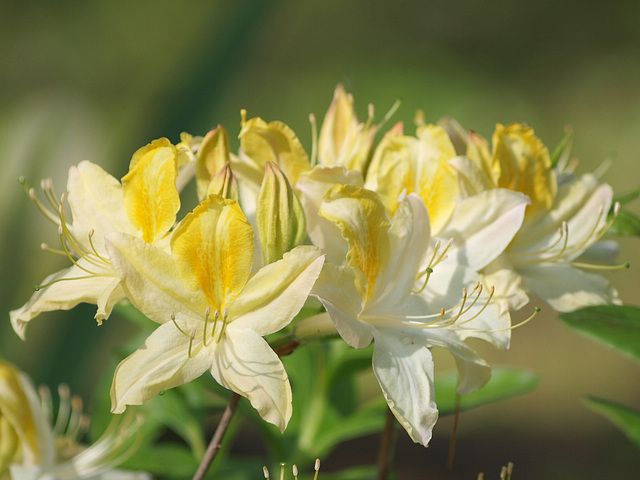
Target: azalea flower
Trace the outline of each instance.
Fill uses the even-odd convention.
[[[170,254],[131,235],[116,233],[110,235],[107,248],[128,298],[140,311],[160,325],[138,350],[125,359],[116,369],[111,392],[113,412],[120,413],[129,405],[140,404],[162,391],[182,384],[198,377],[208,370],[219,384],[247,398],[264,419],[284,430],[291,415],[291,391],[288,378],[280,359],[262,337],[285,327],[302,307],[321,269],[324,259],[319,248],[308,246],[296,247],[281,258],[252,274],[254,243],[253,229],[236,202],[212,195],[183,220],[173,233]]]
[[[22,307],[9,313],[13,328],[24,340],[26,325],[40,313],[59,309],[68,310],[82,302],[93,303],[98,307],[95,317],[99,325],[110,315],[115,303],[125,296],[105,249],[105,236],[113,231],[135,235],[147,243],[168,247],[168,233],[173,225],[180,206],[179,194],[176,188],[176,179],[179,165],[185,159],[182,151],[163,138],[141,148],[133,155],[128,173],[122,178],[122,184],[94,163],[84,161],[70,169],[66,193],[57,201],[50,181],[43,181],[43,190],[51,208],[42,204],[36,197],[33,188],[29,192],[34,201],[48,219],[58,226],[62,250],[54,250],[43,244],[43,249],[67,256],[73,265],[46,277],[28,302]],[[69,220],[66,211],[67,202],[73,219]]]
[[[60,404],[56,420],[53,425],[51,395],[47,389],[41,387],[39,396],[29,378],[10,364],[0,361],[0,449],[0,480],[48,480],[99,479],[140,480],[151,479],[148,474],[113,469],[134,454],[142,420],[134,414],[115,419],[98,441],[89,447],[79,443],[78,438],[87,431],[88,417],[82,413],[82,402],[79,397],[71,396],[68,387],[61,385],[59,389]]]
[[[466,196],[501,187],[524,193],[531,199],[531,204],[527,209],[522,227],[501,255],[484,268],[485,279],[495,285],[511,309],[521,309],[535,293],[558,311],[571,311],[584,306],[620,302],[616,291],[604,277],[583,271],[591,266],[580,262],[578,258],[601,239],[608,227],[607,213],[611,207],[613,192],[609,185],[600,183],[594,174],[566,177],[560,184],[552,166],[548,150],[529,127],[518,124],[505,126],[498,124],[492,140],[492,147],[479,135],[471,133],[467,137],[468,157],[455,157],[450,163],[459,171],[461,189]]]
[[[497,306],[490,302],[490,297],[479,284],[469,293],[461,287],[473,285],[477,274],[460,266],[440,269],[439,259],[431,259],[429,270],[421,270],[429,250],[430,235],[429,218],[423,202],[416,194],[408,194],[390,221],[387,216],[381,199],[375,192],[351,186],[335,186],[326,196],[319,214],[335,223],[348,244],[346,265],[326,264],[313,292],[320,299],[339,333],[347,343],[356,348],[362,348],[374,342],[373,369],[390,409],[414,441],[427,445],[437,417],[433,388],[433,363],[429,347],[443,346],[455,354],[460,373],[459,393],[468,393],[484,385],[490,377],[490,367],[462,341],[471,335],[489,339],[505,348],[509,341],[508,316],[499,317]]]

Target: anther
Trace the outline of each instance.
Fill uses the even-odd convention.
[[[263,466],[263,470],[264,478],[268,480],[270,479],[270,475],[268,470],[266,466]]]
[[[314,467],[315,472],[314,479],[312,480],[317,480],[320,467],[320,460],[318,459],[316,459]]]
[[[292,467],[292,471],[294,478],[294,480],[298,480],[298,469],[296,464],[295,463]]]

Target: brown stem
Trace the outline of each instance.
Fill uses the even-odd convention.
[[[221,447],[221,443],[224,436],[237,407],[240,397],[241,396],[233,391],[230,401],[226,408],[215,432],[209,444],[201,462],[192,480],[202,480]]]
[[[455,402],[454,417],[453,421],[452,434],[450,442],[449,449],[447,465],[447,468],[450,472],[453,468],[456,448],[457,435],[458,423],[460,411],[460,402],[461,396],[456,393]]]
[[[238,393],[233,392],[230,400],[217,427],[200,464],[192,480],[202,480],[221,447],[222,440],[228,428],[237,407],[239,401],[241,397]],[[281,357],[293,353],[300,344],[296,341],[292,341],[273,350]]]
[[[385,427],[381,437],[381,441],[378,453],[378,463],[377,480],[386,480],[390,470],[393,459],[395,442],[397,435],[397,431],[395,428],[395,418],[391,410],[387,408]]]

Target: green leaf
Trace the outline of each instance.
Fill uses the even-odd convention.
[[[615,305],[587,307],[573,312],[562,313],[559,318],[570,327],[591,338],[633,358],[640,361],[640,309],[636,307]]]
[[[148,472],[162,478],[190,478],[196,470],[198,466],[198,462],[186,447],[181,445],[173,444],[148,445],[139,449],[135,455],[122,464],[119,468],[124,469],[137,471],[138,470]]]
[[[590,396],[588,396],[582,399],[586,406],[593,411],[602,415],[616,425],[619,429],[623,431],[630,440],[636,447],[640,449],[640,411],[628,407],[611,401]]]
[[[640,217],[629,211],[621,209],[610,227],[607,231],[607,235],[624,236],[640,236]]]
[[[538,375],[528,370],[521,369],[496,367],[492,369],[492,376],[490,380],[484,387],[477,391],[460,397],[460,411],[466,410],[528,393],[536,388],[539,381]],[[458,385],[458,377],[456,371],[446,375],[436,377],[434,383],[436,402],[441,415],[446,415],[455,413],[456,390]]]

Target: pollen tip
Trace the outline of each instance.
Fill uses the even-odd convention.
[[[627,269],[631,268],[630,267],[630,263],[629,262],[625,262],[624,264],[624,268]]]
[[[266,466],[263,466],[263,470],[264,478],[269,480],[270,476],[269,472]]]
[[[26,183],[26,177],[24,176],[19,176],[18,178],[18,182],[23,185],[27,184]]]
[[[308,118],[311,123],[315,123],[316,122],[316,118],[314,114],[312,113],[310,113]]]
[[[292,467],[292,471],[293,475],[297,477],[298,475],[298,468],[296,464],[295,463]]]
[[[534,309],[535,312],[537,313],[541,311],[541,307],[536,306]]]
[[[320,467],[320,460],[318,457],[315,462],[314,469],[315,471],[319,471]]]

